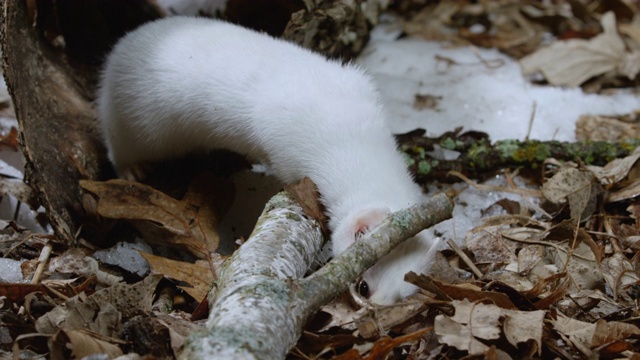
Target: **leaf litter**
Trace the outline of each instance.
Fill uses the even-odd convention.
[[[637,152],[602,167],[573,163],[546,162],[539,192],[529,183],[477,184],[469,180],[468,189],[481,194],[515,193],[516,199],[504,197],[487,206],[481,220],[461,236],[462,241],[439,256],[436,266],[449,271],[445,282],[437,271],[430,275],[408,273],[405,279],[422,288],[420,293],[396,305],[382,307],[355,303],[345,295],[320,311],[288,358],[380,359],[483,356],[490,358],[550,358],[639,357],[637,300],[640,295],[637,251],[640,247],[638,157]],[[53,244],[53,255],[40,285],[3,284],[3,308],[8,315],[18,308],[26,316],[4,322],[26,330],[8,333],[16,341],[1,348],[0,352],[29,351],[59,359],[102,353],[114,358],[131,351],[161,357],[176,357],[187,335],[203,326],[190,316],[198,304],[206,303],[206,295],[223,258],[216,254],[219,242],[216,226],[226,207],[224,197],[231,190],[205,174],[179,199],[144,185],[117,180],[105,183],[83,182],[83,186],[92,196],[95,213],[106,219],[127,220],[150,242],[174,247],[159,255],[141,254],[151,265],[150,274],[134,274],[115,265],[106,267],[91,256],[93,245],[81,241],[81,249],[69,249],[51,239],[34,238],[29,232],[10,223],[3,224],[3,237],[11,246],[2,253],[31,258],[48,244]],[[602,2],[547,3],[506,1],[466,2],[442,2],[419,9],[411,8],[421,1],[407,1],[394,5],[404,16],[405,33],[462,44],[493,47],[520,59],[524,70],[538,81],[599,90],[638,80],[640,36],[637,8],[626,1]],[[637,130],[630,116],[585,116],[578,124],[578,131],[586,139],[597,135],[590,128],[611,124],[624,136]],[[7,183],[24,201],[35,202],[27,187]],[[311,195],[300,195],[313,213],[319,212]],[[39,261],[24,262],[23,273],[33,274]],[[216,184],[217,191],[203,190],[202,184]],[[38,335],[50,341],[35,341]],[[549,45],[548,34],[556,38]],[[178,249],[187,253],[175,257]]]

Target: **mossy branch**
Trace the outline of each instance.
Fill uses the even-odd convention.
[[[491,176],[493,172],[505,168],[515,168],[538,169],[548,158],[554,158],[561,161],[572,161],[579,162],[589,165],[604,165],[614,159],[629,155],[640,143],[640,139],[630,139],[619,143],[588,141],[580,142],[545,141],[531,140],[522,141],[516,140],[503,140],[492,143],[486,134],[478,132],[469,132],[461,134],[459,129],[454,132],[449,132],[437,138],[424,138],[424,130],[418,130],[405,134],[397,136],[402,151],[407,155],[410,168],[420,183],[432,180],[449,181],[454,180],[447,175],[452,171],[458,171],[472,178]],[[433,152],[438,148],[451,151],[450,157],[435,156]],[[458,152],[459,156],[455,157],[453,152]]]

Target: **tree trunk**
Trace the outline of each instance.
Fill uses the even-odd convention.
[[[13,101],[20,130],[20,141],[25,162],[25,180],[38,192],[41,203],[45,208],[55,232],[61,239],[72,241],[79,225],[82,212],[80,205],[81,191],[78,185],[79,179],[96,179],[102,177],[103,171],[101,165],[106,164],[105,150],[97,128],[97,123],[88,92],[79,85],[85,82],[76,77],[69,67],[61,61],[62,57],[43,39],[28,14],[26,0],[2,1],[2,43],[4,76]]]

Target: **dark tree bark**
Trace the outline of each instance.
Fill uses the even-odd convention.
[[[38,31],[28,14],[26,1],[2,1],[2,35],[3,65],[6,82],[14,103],[16,116],[20,126],[20,141],[25,161],[25,180],[38,191],[41,203],[45,208],[55,231],[60,238],[71,241],[78,228],[81,216],[79,179],[95,179],[103,177],[104,171],[101,165],[106,164],[105,151],[97,129],[94,113],[87,90],[80,85],[87,82],[77,77]]]

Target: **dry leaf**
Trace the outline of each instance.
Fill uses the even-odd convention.
[[[437,315],[434,324],[434,331],[438,337],[439,342],[456,348],[460,350],[466,350],[472,355],[477,354],[481,354],[487,351],[488,347],[478,340],[471,336],[471,332],[469,327],[454,321],[448,317],[441,315]]]
[[[199,196],[194,193],[205,194],[213,191],[202,189],[202,178],[197,178],[192,185],[182,201],[171,197],[146,185],[121,179],[116,179],[105,182],[99,182],[83,180],[80,186],[98,196],[97,213],[105,218],[130,220],[143,235],[146,241],[176,246],[189,250],[194,255],[204,259],[216,250],[219,243],[219,237],[215,229],[218,217],[215,213],[213,204],[203,195]]]
[[[518,262],[518,273],[528,273],[532,269],[539,263],[541,262],[544,255],[544,248],[539,245],[524,246],[517,254]]]
[[[327,220],[323,206],[319,201],[320,195],[316,186],[310,178],[306,177],[297,183],[285,186],[285,190],[290,193],[295,200],[302,208],[306,215],[318,220],[323,228],[323,232],[326,232],[326,224]]]
[[[515,310],[502,309],[492,304],[473,303],[466,300],[452,302],[455,308],[455,314],[452,318],[441,314],[435,317],[435,332],[441,342],[462,350],[467,350],[471,354],[481,354],[488,350],[488,346],[478,340],[498,340],[503,333],[509,342],[514,346],[531,340],[535,341],[541,350],[545,311],[526,312]]]
[[[541,49],[532,54],[525,57],[520,60],[521,65],[525,74],[530,74],[541,71],[549,83],[553,85],[575,87],[580,85],[591,78],[617,69],[628,61],[624,43],[617,31],[614,12],[608,12],[601,17],[601,24],[603,28],[603,33],[589,40],[575,39],[556,42],[549,46]]]
[[[591,351],[590,349],[596,326],[592,324],[572,319],[559,314],[556,320],[552,320],[552,323],[556,331],[566,336],[567,339],[578,349],[587,356],[591,356]]]
[[[504,333],[507,339],[513,346],[517,347],[519,343],[524,343],[530,340],[534,340],[536,342],[539,354],[541,354],[542,344],[542,340],[545,311],[532,311],[528,312],[509,310],[503,310],[504,317],[503,324]]]
[[[105,338],[86,330],[67,330],[63,332],[68,339],[71,345],[71,349],[76,358],[80,359],[90,355],[99,354],[106,354],[110,358],[114,358],[123,355],[123,353],[119,346],[106,340]]]
[[[516,309],[516,307],[505,294],[491,291],[484,291],[470,284],[461,284],[453,285],[441,283],[434,280],[434,283],[451,298],[459,300],[466,299],[473,301],[477,301],[490,300],[499,307],[507,309]]]
[[[59,329],[69,330],[78,329],[89,329],[97,333],[107,336],[117,336],[113,333],[117,328],[121,321],[141,312],[150,312],[154,290],[162,276],[152,275],[133,285],[125,284],[118,284],[98,291],[91,296],[81,293],[55,308],[36,320],[36,328],[39,333],[53,334]]]
[[[368,313],[360,317],[355,319],[360,335],[367,339],[380,336],[380,330],[387,330],[412,318],[426,309],[426,304],[422,301],[409,299],[396,304],[378,308],[374,313]]]
[[[614,116],[590,115],[581,115],[576,123],[576,128],[575,132],[577,141],[597,141],[618,142],[627,139],[640,137],[640,127],[637,122],[623,121]],[[637,61],[640,65],[640,60]]]
[[[209,266],[200,262],[194,264],[190,263],[173,260],[143,252],[139,252],[149,263],[154,274],[161,274],[168,277],[190,285],[190,286],[179,285],[179,287],[185,291],[197,301],[201,302],[207,295],[212,283],[216,278]]]
[[[494,340],[499,338],[501,333],[500,326],[500,319],[502,312],[500,308],[494,305],[489,305],[481,303],[471,302],[466,299],[459,301],[452,301],[455,308],[455,315],[450,319],[458,323],[470,326],[470,332],[474,337],[486,340]]]
[[[626,178],[629,173],[635,168],[637,168],[637,163],[640,156],[640,147],[638,147],[629,155],[624,158],[615,159],[603,167],[590,166],[589,168],[604,186],[608,186],[619,182]]]
[[[579,289],[594,289],[602,283],[602,275],[598,268],[597,258],[588,244],[584,243],[579,243],[571,250],[568,244],[561,248],[565,251],[557,251],[554,253],[555,265],[560,271],[567,272],[572,280],[577,285]],[[566,239],[570,241],[573,239]]]
[[[570,167],[565,167],[559,171],[542,186],[542,192],[546,199],[553,203],[558,204],[569,203],[571,214],[571,219],[575,221],[582,221],[588,219],[596,209],[597,199],[602,190],[591,172],[583,171]]]
[[[613,293],[614,299],[622,300],[618,297],[622,296],[626,298],[624,291],[626,287],[636,283],[640,280],[635,271],[633,264],[622,254],[616,252],[611,256],[604,259],[601,264],[600,269],[603,276],[607,284]],[[631,300],[627,298],[626,301]]]
[[[10,195],[22,202],[29,205],[30,208],[36,210],[39,206],[39,201],[37,198],[38,194],[27,184],[23,180],[19,179],[0,178],[0,196]]]
[[[628,339],[631,336],[637,337],[640,333],[640,329],[635,325],[618,322],[607,322],[603,320],[599,320],[594,324],[584,322],[569,318],[559,314],[557,320],[552,321],[556,331],[563,334],[581,351],[587,356],[592,356],[592,349],[612,341]]]
[[[592,340],[591,347],[597,347],[613,341],[617,341],[626,339],[632,336],[636,337],[640,336],[640,328],[633,324],[620,322],[607,322],[601,319],[596,322],[596,326]]]
[[[49,263],[49,271],[64,274],[82,275],[88,278],[95,275],[100,284],[111,286],[122,282],[123,278],[106,272],[99,269],[99,265],[97,260],[86,255],[78,249],[74,249],[72,248],[61,255],[51,259]]]

